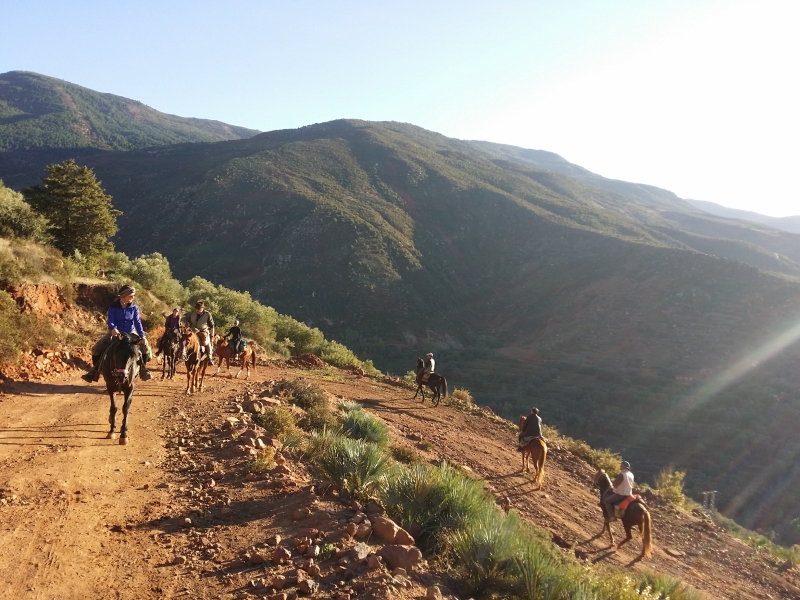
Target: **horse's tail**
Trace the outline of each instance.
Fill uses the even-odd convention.
[[[443,396],[446,397],[448,396],[448,390],[446,378],[442,377],[442,380]]]
[[[256,371],[256,365],[257,361],[256,354],[255,350],[251,350],[252,363],[252,367],[254,374]]]
[[[647,558],[652,557],[652,542],[651,519],[649,512],[642,505],[643,513],[642,533],[643,545],[642,555]]]
[[[539,439],[541,451],[541,462],[538,466],[536,478],[536,485],[540,487],[542,486],[544,475],[544,467],[546,459],[547,453],[547,446],[544,440]]]

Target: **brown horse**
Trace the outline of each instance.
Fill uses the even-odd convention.
[[[541,489],[544,475],[544,466],[547,454],[547,446],[545,440],[541,438],[536,438],[529,441],[527,445],[521,449],[522,463],[522,468],[520,472],[530,472],[530,462],[533,462],[535,473],[534,480],[537,485],[537,489]],[[521,432],[527,419],[526,415],[521,415],[519,421],[518,426]]]
[[[630,503],[625,511],[622,521],[627,537],[617,545],[617,550],[632,539],[632,527],[638,527],[642,535],[642,552],[636,560],[652,557],[652,542],[651,519],[649,512],[641,500],[635,500]],[[606,493],[612,491],[612,483],[608,475],[601,469],[596,473],[592,487],[598,487],[600,492],[600,503],[604,517],[604,526],[600,533],[595,537],[600,538],[607,529],[610,537],[610,545],[614,545],[614,538],[608,517],[606,505],[603,499]]]
[[[214,349],[214,353],[219,359],[218,368],[214,375],[218,374],[221,368],[222,360],[226,361],[229,377],[232,377],[230,369],[231,360],[240,359],[240,368],[235,377],[236,379],[241,374],[242,370],[247,369],[247,373],[245,379],[249,379],[250,375],[250,365],[255,373],[256,369],[256,354],[254,348],[248,344],[241,352],[236,353],[230,345],[229,340],[225,338],[219,338]]]
[[[190,328],[186,327],[181,330],[180,344],[181,354],[185,362],[187,371],[187,388],[185,393],[189,395],[195,392],[202,392],[204,377],[209,358],[206,343],[208,332],[202,331],[197,331],[196,336]]]

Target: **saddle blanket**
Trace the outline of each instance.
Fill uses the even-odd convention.
[[[641,499],[640,495],[636,494],[636,495],[629,496],[624,500],[616,506],[623,512],[627,509],[631,502],[636,501]]]

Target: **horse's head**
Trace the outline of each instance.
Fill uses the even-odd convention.
[[[197,343],[192,331],[189,327],[185,327],[181,330],[178,342],[179,342],[179,350],[182,360],[186,360],[187,355],[189,348],[194,349]]]
[[[135,379],[138,373],[139,367],[138,361],[140,352],[139,347],[140,337],[134,333],[122,333],[111,350],[110,360],[106,362],[106,368],[107,372],[106,377],[110,376],[111,380],[120,388],[126,382],[130,385]]]
[[[520,415],[518,423],[518,427],[521,431],[522,430],[525,424],[527,417],[526,415]]]
[[[224,348],[228,346],[229,346],[229,340],[226,338],[222,337],[218,337],[217,341],[216,342],[216,347],[219,348]]]
[[[419,356],[416,360],[416,371],[420,371],[420,370],[424,369],[424,361]]]
[[[610,487],[612,484],[610,479],[607,473],[602,469],[598,469],[594,477],[592,485],[593,488],[598,487],[604,489]]]

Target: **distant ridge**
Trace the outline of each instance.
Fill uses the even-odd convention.
[[[0,152],[47,149],[90,148],[103,150],[122,151],[190,142],[209,142],[244,139],[257,135],[260,131],[229,125],[218,121],[175,116],[157,111],[140,102],[111,94],[98,92],[62,80],[26,71],[11,71],[0,75]]]
[[[727,218],[743,220],[759,223],[778,229],[792,233],[800,234],[800,215],[784,217],[772,217],[754,212],[729,208],[709,201],[693,200],[686,200],[689,204],[710,214]]]

